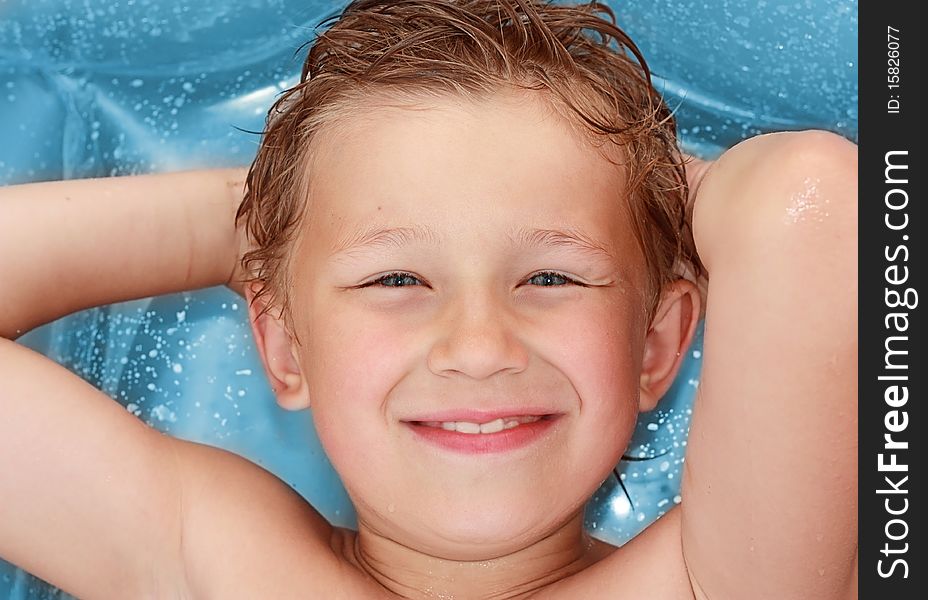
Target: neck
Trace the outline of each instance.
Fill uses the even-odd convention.
[[[451,560],[430,555],[381,535],[361,520],[354,542],[352,561],[387,589],[402,598],[415,599],[456,599],[483,598],[497,600],[522,598],[548,585],[577,573],[609,554],[615,548],[589,536],[583,529],[583,515],[582,510],[549,535],[525,547],[519,548],[507,554],[485,560],[463,561]]]

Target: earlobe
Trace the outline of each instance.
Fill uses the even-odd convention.
[[[251,284],[245,287],[245,295],[249,310],[249,318],[256,346],[260,355],[268,380],[280,406],[288,410],[302,410],[310,406],[307,383],[296,355],[296,349],[291,336],[280,315],[275,316],[271,311],[262,312],[266,302],[264,297],[255,300],[255,291]]]
[[[661,398],[671,386],[683,359],[683,354],[691,343],[699,317],[700,301],[697,287],[691,281],[680,279],[665,286],[647,334],[640,378],[640,412],[646,412],[654,409]]]

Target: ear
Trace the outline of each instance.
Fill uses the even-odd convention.
[[[275,394],[278,405],[287,410],[302,410],[310,406],[307,381],[302,372],[298,358],[298,352],[291,336],[280,314],[274,315],[272,309],[261,314],[268,301],[266,295],[255,300],[256,291],[254,283],[245,286],[245,296],[248,307],[249,318],[255,342],[271,387]]]
[[[694,283],[684,279],[679,279],[665,286],[659,303],[646,336],[640,383],[640,412],[646,412],[654,409],[661,398],[671,386],[683,360],[683,354],[688,348],[694,335],[700,312],[700,299],[698,289]]]

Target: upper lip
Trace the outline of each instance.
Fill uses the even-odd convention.
[[[490,410],[462,409],[449,409],[422,414],[401,420],[408,422],[458,422],[462,421],[480,423],[489,422],[501,418],[524,416],[545,416],[559,414],[549,409],[537,407],[515,407],[511,408],[501,408]]]

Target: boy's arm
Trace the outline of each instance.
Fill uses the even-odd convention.
[[[0,556],[80,598],[147,598],[182,589],[184,580],[180,558],[181,527],[181,488],[177,469],[173,463],[171,439],[149,428],[111,399],[51,360],[9,340],[0,338],[0,527]]]
[[[171,440],[150,429],[93,387],[54,362],[5,338],[0,341],[0,555],[81,597],[142,597],[163,583],[180,582],[181,490]],[[64,181],[0,187],[0,337],[11,339],[59,317],[94,305],[225,283],[235,261],[233,214],[244,174],[238,169],[118,178]]]
[[[857,154],[855,145],[823,131],[766,135],[742,143],[725,153],[710,169],[699,186],[693,216],[695,241],[709,275],[703,373],[689,438],[683,479],[682,528],[684,557],[698,598],[849,598],[853,593],[857,537]]]
[[[13,339],[40,325],[85,308],[122,301],[226,283],[234,267],[237,250],[233,215],[241,198],[244,173],[240,168],[124,177],[47,182],[0,188],[0,307],[0,337]]]
[[[0,471],[0,555],[79,597],[99,598],[181,597],[200,581],[189,552],[201,551],[224,531],[227,548],[237,529],[200,525],[232,514],[293,515],[291,523],[310,524],[323,540],[329,525],[286,485],[258,467],[227,452],[170,438],[149,428],[101,392],[53,361],[8,339],[71,312],[98,304],[226,283],[235,265],[238,246],[232,219],[241,197],[242,170],[222,170],[110,179],[57,182],[0,188]],[[254,518],[254,528],[267,533],[276,525]],[[221,486],[201,484],[210,477],[222,477]],[[277,540],[284,532],[275,531],[266,537]]]

